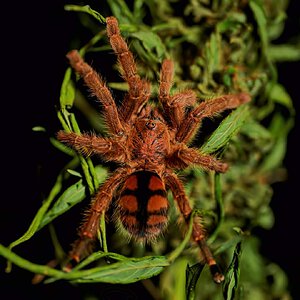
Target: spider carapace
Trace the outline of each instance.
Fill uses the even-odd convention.
[[[150,91],[150,83],[140,78],[131,52],[121,35],[116,18],[109,16],[106,20],[107,26],[107,33],[111,46],[118,58],[123,77],[128,84],[128,91],[121,105],[117,106],[109,90],[100,76],[92,67],[85,62],[76,50],[70,51],[67,56],[73,69],[80,75],[92,93],[102,105],[104,119],[108,129],[108,136],[103,137],[95,134],[79,134],[61,131],[56,135],[59,140],[85,155],[98,154],[105,160],[117,163],[119,166],[100,187],[94,197],[85,219],[79,230],[79,237],[69,254],[70,258],[78,262],[88,254],[97,235],[100,216],[106,212],[115,197],[114,218],[118,226],[123,228],[132,237],[138,241],[146,242],[155,240],[167,226],[169,203],[167,199],[167,188],[171,191],[185,222],[189,224],[192,210],[184,190],[183,184],[174,171],[183,169],[191,165],[199,166],[206,170],[224,172],[228,169],[228,165],[211,155],[205,155],[197,149],[188,146],[200,126],[202,119],[206,117],[211,117],[227,109],[233,109],[250,100],[249,94],[243,92],[236,94],[223,95],[211,100],[198,103],[196,95],[192,90],[186,90],[178,93],[170,94],[173,78],[173,62],[169,59],[163,60],[161,70],[158,97],[158,103],[149,105]],[[198,217],[193,222],[192,238],[199,247],[204,260],[209,266],[215,282],[221,283],[224,278],[206,242],[206,238],[204,229]]]

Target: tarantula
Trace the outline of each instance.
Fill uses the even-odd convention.
[[[184,190],[184,186],[173,170],[180,170],[192,165],[200,166],[204,169],[224,173],[228,168],[227,164],[218,160],[214,156],[202,154],[198,149],[188,147],[200,125],[203,118],[213,116],[227,109],[233,109],[250,100],[249,95],[245,93],[225,95],[198,104],[195,93],[189,90],[171,95],[170,90],[172,85],[174,66],[171,60],[165,59],[162,64],[158,99],[160,104],[155,106],[148,103],[150,96],[150,83],[139,77],[133,56],[121,35],[116,17],[108,17],[106,21],[108,38],[123,71],[123,76],[129,87],[121,106],[117,107],[112,95],[101,77],[82,58],[75,49],[66,54],[72,67],[83,79],[85,83],[102,105],[104,113],[104,118],[108,127],[109,137],[103,137],[92,134],[79,134],[61,131],[57,135],[57,139],[85,155],[97,154],[107,161],[117,162],[119,166],[100,187],[93,200],[84,222],[79,231],[79,238],[75,243],[69,255],[71,260],[78,262],[87,255],[87,251],[92,243],[96,239],[100,216],[107,211],[114,197],[117,201],[115,217],[121,227],[137,240],[143,242],[155,240],[167,226],[169,205],[166,190],[170,189],[182,215],[188,224],[192,210]],[[192,237],[199,246],[205,261],[209,266],[213,277],[216,282],[220,283],[224,278],[207,244],[204,229],[199,219],[194,219]]]

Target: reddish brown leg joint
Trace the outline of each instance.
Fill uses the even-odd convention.
[[[219,284],[224,281],[224,276],[220,268],[214,259],[210,250],[208,246],[207,245],[205,240],[200,240],[196,242],[199,246],[203,255],[205,256],[205,260],[207,263],[209,267],[214,281]]]

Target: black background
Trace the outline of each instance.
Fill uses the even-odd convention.
[[[1,6],[1,110],[1,186],[0,229],[1,243],[6,246],[26,230],[40,205],[43,194],[49,190],[62,166],[63,158],[58,155],[49,144],[48,137],[59,129],[54,105],[58,100],[60,86],[67,63],[64,56],[69,49],[69,43],[80,25],[73,13],[64,12],[63,6],[67,1],[41,1],[37,3],[24,1],[10,5]],[[299,135],[299,121],[297,116],[296,124],[288,138],[288,150],[285,162],[289,175],[287,182],[275,184],[272,205],[276,219],[275,225],[272,230],[258,232],[262,237],[262,250],[268,258],[278,263],[288,274],[294,298],[300,297],[299,285],[300,281],[299,236],[299,191],[298,184],[299,154],[300,149],[296,140]],[[113,299],[119,295],[126,299],[136,299],[142,287],[138,284],[134,284],[130,293],[121,286],[115,289],[88,286],[78,289],[61,283],[47,286],[31,286],[30,282],[32,275],[16,267],[11,274],[5,274],[5,261],[0,257],[0,297],[40,299],[63,299],[62,293],[66,293],[73,299],[82,299],[81,295],[88,290],[97,289],[103,299]],[[279,64],[279,81],[285,86],[292,97],[297,111],[299,111],[300,87],[299,78],[300,62]],[[53,256],[48,234],[44,233],[47,242],[41,244],[40,233],[31,241],[16,249],[17,253],[31,260],[43,264]],[[298,0],[293,0],[290,5],[285,30],[279,42],[286,42],[300,33],[300,10],[297,6]],[[41,125],[47,129],[47,133],[32,132],[31,127]],[[74,227],[70,229],[70,236],[66,237],[66,244],[74,238]],[[95,6],[96,10],[102,8],[100,4]],[[80,220],[74,220],[75,228]],[[123,293],[128,293],[128,298]]]

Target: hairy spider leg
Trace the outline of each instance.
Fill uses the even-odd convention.
[[[89,156],[95,154],[101,155],[101,157],[107,160],[122,163],[126,162],[126,155],[124,149],[123,143],[115,138],[106,138],[100,137],[94,134],[88,134],[84,133],[79,135],[73,132],[66,132],[61,130],[57,134],[57,139],[65,144],[66,144],[74,149],[78,152],[86,156]]]
[[[92,201],[90,209],[86,213],[86,218],[79,230],[79,238],[74,244],[71,251],[69,252],[69,256],[70,260],[66,266],[64,270],[69,271],[72,267],[72,262],[73,260],[76,264],[89,254],[93,247],[94,242],[96,238],[99,227],[100,218],[107,210],[112,200],[114,192],[119,185],[123,182],[130,172],[130,168],[120,168],[112,174],[103,184],[98,191],[94,197]]]
[[[122,104],[120,111],[124,123],[127,123],[129,121],[133,122],[137,115],[140,111],[143,106],[148,100],[151,92],[150,87],[150,83],[145,80],[141,80],[137,72],[137,68],[132,54],[128,47],[126,42],[120,34],[120,30],[119,28],[117,19],[113,17],[106,18],[107,28],[107,34],[112,48],[116,54],[119,62],[124,72],[123,76],[129,86],[129,91]]]
[[[184,144],[180,143],[177,147],[178,147],[172,154],[168,159],[168,165],[173,168],[178,169],[183,169],[191,165],[197,165],[206,170],[212,170],[221,173],[225,173],[228,169],[228,165],[225,163],[217,159],[211,155],[203,154],[197,149],[193,148],[189,148]]]
[[[67,54],[70,64],[75,71],[82,77],[84,81],[91,91],[93,95],[95,95],[102,105],[104,110],[104,117],[109,129],[111,133],[120,136],[124,135],[124,129],[119,117],[119,116],[115,102],[109,90],[100,76],[93,68],[84,61],[77,50],[72,50]]]
[[[159,99],[163,107],[165,119],[170,123],[171,127],[177,130],[182,122],[184,118],[185,114],[185,110],[187,106],[193,106],[196,102],[196,94],[191,90],[186,90],[182,92],[176,94],[171,97],[170,92],[173,83],[174,69],[174,65],[172,60],[165,59],[162,64],[160,76]]]
[[[193,228],[192,235],[193,239],[199,246],[203,257],[205,261],[208,265],[210,269],[213,278],[216,283],[220,283],[224,280],[224,276],[221,271],[214,258],[206,242],[206,236],[203,228],[201,224],[201,219],[200,221],[199,217],[194,219],[193,224]],[[176,175],[168,172],[164,177],[166,184],[171,190],[174,198],[177,203],[181,213],[184,218],[186,223],[189,224],[192,211],[188,200],[184,191],[183,185]]]
[[[234,94],[224,95],[220,97],[206,101],[202,102],[193,110],[189,114],[180,125],[180,126],[176,134],[176,140],[179,142],[187,143],[193,138],[194,134],[199,127],[202,119],[207,117],[211,117],[218,114],[227,109],[232,109],[250,101],[250,95],[246,93],[242,93],[238,94]]]

